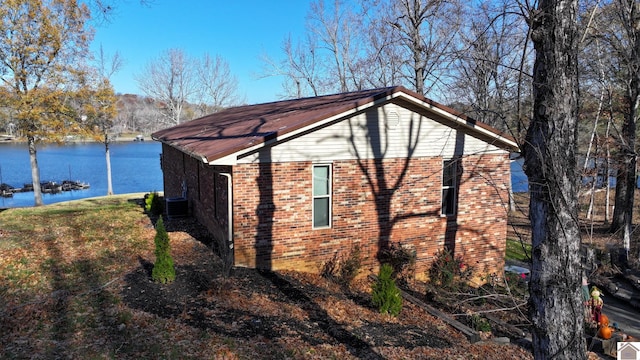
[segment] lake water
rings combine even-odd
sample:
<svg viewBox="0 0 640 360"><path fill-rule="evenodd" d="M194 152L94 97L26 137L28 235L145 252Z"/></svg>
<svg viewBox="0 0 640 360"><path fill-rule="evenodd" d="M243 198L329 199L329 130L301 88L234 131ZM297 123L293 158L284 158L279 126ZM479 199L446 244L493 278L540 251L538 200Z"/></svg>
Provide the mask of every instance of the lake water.
<svg viewBox="0 0 640 360"><path fill-rule="evenodd" d="M46 204L107 195L106 163L103 143L75 143L62 145L40 145L37 154L41 181L56 181L71 180L89 183L90 189L63 192L56 194L43 194L43 202ZM158 191L163 191L162 172L160 168L161 144L154 141L132 142L111 143L111 159L113 192L117 194ZM31 183L31 176L28 151L25 143L5 143L0 143L0 183L6 183L14 187L23 187L24 184ZM511 162L512 185L515 192L527 192L527 179L522 170L522 159ZM0 208L32 206L34 203L33 192L17 193L11 198L0 198Z"/></svg>
<svg viewBox="0 0 640 360"><path fill-rule="evenodd" d="M91 188L83 190L67 191L56 194L43 194L43 203L48 204L91 197L107 195L107 181L104 145L100 143L75 143L62 145L39 145L37 155L41 181L55 181L72 180L88 183ZM153 141L131 142L112 143L110 147L113 192L117 194L158 191L163 191L162 172L160 168L161 143ZM5 183L17 188L32 182L28 151L25 143L5 143L0 143L0 183ZM16 193L12 198L0 198L0 208L34 206L34 192Z"/></svg>
<svg viewBox="0 0 640 360"><path fill-rule="evenodd" d="M524 174L522 166L523 166L524 160L523 158L519 158L519 159L511 161L511 176L512 186L513 192L528 192L528 182L526 174Z"/></svg>

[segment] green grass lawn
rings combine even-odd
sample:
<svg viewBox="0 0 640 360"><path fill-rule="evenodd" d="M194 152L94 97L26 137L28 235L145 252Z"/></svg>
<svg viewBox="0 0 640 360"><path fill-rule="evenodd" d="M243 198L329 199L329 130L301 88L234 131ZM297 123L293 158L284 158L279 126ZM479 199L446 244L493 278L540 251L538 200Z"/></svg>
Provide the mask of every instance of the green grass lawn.
<svg viewBox="0 0 640 360"><path fill-rule="evenodd" d="M21 358L28 356L47 358L81 357L88 358L115 357L140 352L139 348L123 346L127 333L110 333L116 347L106 349L97 342L105 337L106 329L116 328L130 317L129 310L122 306L115 284L138 263L137 256L151 257L153 249L153 230L149 231L152 222L142 209L141 202L124 196L114 196L36 207L10 209L0 212L0 345L0 358ZM150 328L162 327L157 323L151 323Z"/></svg>
<svg viewBox="0 0 640 360"><path fill-rule="evenodd" d="M531 245L527 243L523 243L517 239L507 239L506 244L506 251L505 258L508 260L516 260L522 262L529 262L531 254Z"/></svg>

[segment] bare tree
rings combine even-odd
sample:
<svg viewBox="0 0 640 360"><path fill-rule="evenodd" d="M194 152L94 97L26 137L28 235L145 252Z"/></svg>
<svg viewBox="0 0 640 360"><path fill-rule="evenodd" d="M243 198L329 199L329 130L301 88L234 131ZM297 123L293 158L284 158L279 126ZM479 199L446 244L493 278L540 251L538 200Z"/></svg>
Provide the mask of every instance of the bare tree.
<svg viewBox="0 0 640 360"><path fill-rule="evenodd" d="M599 24L607 27L599 33L609 47L614 58L613 62L618 64L621 77L617 78L622 86L624 102L623 106L624 119L619 139L620 143L618 173L616 185L615 205L611 228L612 231L622 230L623 247L628 252L630 248L634 194L636 186L636 125L639 114L637 109L640 105L640 2L631 0L615 0L604 9L613 12L613 21L606 21Z"/></svg>
<svg viewBox="0 0 640 360"><path fill-rule="evenodd" d="M450 75L453 79L450 88L457 102L462 105L462 110L470 114L476 119L505 131L510 130L516 134L517 122L521 121L517 113L518 81L522 73L529 80L531 58L527 55L531 52L526 50L528 36L527 25L523 17L518 14L516 5L509 1L485 1L468 10L467 21L460 32L460 48Z"/></svg>
<svg viewBox="0 0 640 360"><path fill-rule="evenodd" d="M534 101L534 113L527 131L523 151L525 158L525 170L529 181L530 201L529 214L532 232L532 268L529 299L534 358L539 359L586 359L586 345L584 337L584 313L581 295L580 232L578 218L576 159L578 108L578 61L577 0L540 0L537 9L530 9L531 38L536 52L533 77Z"/></svg>
<svg viewBox="0 0 640 360"><path fill-rule="evenodd" d="M589 140L579 141L587 144L586 149L577 149L580 151L585 150L582 168L582 176L590 194L587 218L593 219L595 200L595 190L601 184L606 187L605 206L605 224L610 220L608 203L610 187L609 183L610 147L609 135L613 121L613 115L610 111L611 88L613 83L612 79L611 67L607 65L610 59L610 55L606 53L601 41L596 34L594 26L599 19L596 15L599 11L598 2L594 4L589 4L582 11L580 51L580 68L581 118L586 119L583 134L589 136ZM604 116L607 125L603 128L601 120Z"/></svg>
<svg viewBox="0 0 640 360"><path fill-rule="evenodd" d="M99 73L103 78L110 79L115 74L121 70L125 63L124 59L122 57L119 52L115 52L114 54L110 56L105 53L102 46L101 44L97 55L97 66Z"/></svg>
<svg viewBox="0 0 640 360"><path fill-rule="evenodd" d="M296 42L289 36L284 40L281 48L285 59L275 60L267 55L262 55L263 67L262 71L263 77L278 76L283 77L282 87L284 92L281 96L285 98L300 98L304 96L317 96L325 92L321 86L321 62L317 56L319 50L313 37L307 34L304 42Z"/></svg>
<svg viewBox="0 0 640 360"><path fill-rule="evenodd" d="M238 89L238 82L236 77L232 75L228 62L218 55L214 57L206 53L197 65L197 84L200 104L204 106L203 111L206 115L211 110L218 111L224 108L237 104L240 100L237 93Z"/></svg>
<svg viewBox="0 0 640 360"><path fill-rule="evenodd" d="M89 95L91 108L84 112L87 114L92 114L92 123L95 127L96 133L95 139L103 144L105 148L105 158L107 173L107 195L113 195L112 174L110 156L110 144L113 139L113 132L114 120L117 114L116 99L113 88L110 82L111 77L122 68L124 61L118 52L108 57L104 52L102 46L100 46L97 60L97 64L99 80L95 90Z"/></svg>
<svg viewBox="0 0 640 360"><path fill-rule="evenodd" d="M133 124L137 130L147 133L155 131L160 129L164 127L163 122L164 116L157 111L157 101L152 98L144 97L142 100L142 106L135 111L134 116L134 120Z"/></svg>
<svg viewBox="0 0 640 360"><path fill-rule="evenodd" d="M360 64L362 38L360 40L361 17L354 13L344 0L333 0L331 6L327 6L323 0L318 0L311 3L307 21L307 27L318 45L319 49L323 50L323 62L326 66L327 76L325 87L331 91L343 92L361 90L363 86L363 69Z"/></svg>
<svg viewBox="0 0 640 360"><path fill-rule="evenodd" d="M367 35L365 39L365 55L361 62L363 68L367 69L367 75L363 77L367 87L376 88L394 86L399 84L403 84L404 80L402 69L404 61L402 48L397 45L397 41L394 29L385 25L385 21L377 13L377 9L364 6L362 16L366 21L363 30Z"/></svg>
<svg viewBox="0 0 640 360"><path fill-rule="evenodd" d="M263 76L284 76L283 88L285 92L285 97L301 97L310 95L315 96L332 92L343 92L362 89L365 83L365 73L371 73L362 63L363 45L360 17L347 6L343 0L333 0L329 6L322 0L317 0L311 3L307 18L306 26L307 30L301 39L292 39L290 35L284 40L282 45L283 59L275 60L267 55L263 56Z"/></svg>
<svg viewBox="0 0 640 360"><path fill-rule="evenodd" d="M307 94L316 95L332 92L340 92L358 90L368 86L387 86L404 84L420 93L426 93L435 87L443 84L443 77L448 75L448 68L454 58L457 35L460 24L460 4L458 0L442 0L360 1L359 7L347 6L343 0L334 0L330 4L317 0L311 4L307 20L307 32L301 41L286 39L283 47L284 59L277 61L265 56L264 76L285 76L284 84L287 94L300 97Z"/></svg>
<svg viewBox="0 0 640 360"><path fill-rule="evenodd" d="M112 86L107 78L98 75L96 79L86 86L84 91L80 95L77 102L80 106L79 113L88 132L88 135L105 145L105 157L107 173L107 195L113 195L113 190L111 173L110 150L111 136L114 119L117 111L116 106L117 99Z"/></svg>
<svg viewBox="0 0 640 360"><path fill-rule="evenodd" d="M586 93L604 100L609 100L610 106L604 109L611 112L610 119L619 120L618 124L610 122L617 141L615 148L615 167L617 175L614 212L610 228L611 232L620 232L624 250L627 255L631 245L632 220L636 182L636 133L640 95L640 2L632 0L609 0L597 2L585 10L589 15L586 20L583 51L586 55L583 62L582 81Z"/></svg>
<svg viewBox="0 0 640 360"><path fill-rule="evenodd" d="M391 2L383 6L379 14L382 18L382 24L392 30L392 36L396 39L392 44L400 47L403 61L402 73L412 89L421 94L427 94L433 89L442 83L444 77L447 73L447 69L453 58L460 23L461 5L457 0L400 0Z"/></svg>
<svg viewBox="0 0 640 360"><path fill-rule="evenodd" d="M163 106L161 110L168 124L175 125L183 121L183 110L187 102L192 99L196 91L196 86L194 68L194 63L181 49L170 49L165 52L158 58L149 62L140 74L135 77L138 83L139 88L148 96L161 102Z"/></svg>

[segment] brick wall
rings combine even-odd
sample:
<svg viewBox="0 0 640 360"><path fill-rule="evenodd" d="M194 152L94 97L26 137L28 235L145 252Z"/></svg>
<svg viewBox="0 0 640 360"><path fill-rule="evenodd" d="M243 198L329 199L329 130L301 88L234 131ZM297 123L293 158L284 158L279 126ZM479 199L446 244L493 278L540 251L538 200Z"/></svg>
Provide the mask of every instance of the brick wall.
<svg viewBox="0 0 640 360"><path fill-rule="evenodd" d="M187 183L190 212L215 235L226 234L227 216L226 178L219 173L233 173L233 229L235 265L243 266L318 272L325 261L336 255L346 255L353 246L360 245L365 261L364 270L377 271L377 251L388 242L397 242L416 250L418 258L416 275L420 278L428 268L435 253L447 246L482 273L500 272L503 265L507 224L508 189L510 170L507 155L467 156L460 160L458 213L456 217L441 217L440 212L441 202L442 158L413 159L407 164L403 159L379 161L335 161L332 166L332 227L328 229L312 229L312 162L304 162L236 165L232 168L209 166L168 146L163 146L164 197L181 197L183 180Z"/></svg>
<svg viewBox="0 0 640 360"><path fill-rule="evenodd" d="M162 169L163 173L165 198L182 197L182 185L185 181L187 188L187 197L189 201L189 212L202 224L208 228L211 233L219 236L227 233L227 211L228 207L227 198L227 179L220 173L231 173L231 168L227 166L210 166L169 146L163 145Z"/></svg>
<svg viewBox="0 0 640 360"><path fill-rule="evenodd" d="M440 217L442 158L414 159L407 165L404 160L370 161L360 164L356 161L333 162L332 228L328 229L312 229L312 163L308 162L238 165L233 168L235 265L279 269L291 268L309 271L319 271L323 263L335 254L346 254L353 245L360 245L365 259L365 268L373 270L377 268L376 255L381 246L389 242L397 242L415 249L418 256L417 275L422 275L431 263L434 254L447 244L470 265L483 272L496 272L502 269L505 245L508 196L509 163L506 156L468 156L461 159L458 217Z"/></svg>

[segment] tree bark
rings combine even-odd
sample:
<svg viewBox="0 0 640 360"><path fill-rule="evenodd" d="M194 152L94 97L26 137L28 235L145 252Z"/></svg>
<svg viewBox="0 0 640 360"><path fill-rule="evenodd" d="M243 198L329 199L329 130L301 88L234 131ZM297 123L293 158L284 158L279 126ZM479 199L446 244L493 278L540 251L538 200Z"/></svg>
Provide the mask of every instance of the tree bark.
<svg viewBox="0 0 640 360"><path fill-rule="evenodd" d="M27 138L28 147L30 162L32 177L32 182L34 194L34 205L39 206L43 205L41 187L40 182L40 176L39 169L37 161L37 153L34 136L29 135Z"/></svg>
<svg viewBox="0 0 640 360"><path fill-rule="evenodd" d="M531 13L531 36L536 52L533 81L534 97L534 113L526 135L523 151L525 158L525 171L528 177L530 197L530 217L532 232L532 270L530 284L530 316L532 324L533 353L536 359L586 359L586 345L583 326L584 314L581 296L580 236L578 218L576 160L575 153L577 134L578 105L577 46L577 0L541 0L538 9Z"/></svg>
<svg viewBox="0 0 640 360"><path fill-rule="evenodd" d="M619 166L616 179L615 205L612 223L610 229L611 233L620 231L624 249L628 252L630 245L633 207L634 201L636 174L636 156L632 149L627 145L623 145L620 149L621 153L618 165ZM629 121L629 115L626 115L622 131L626 144L635 143L635 120L632 125Z"/></svg>

